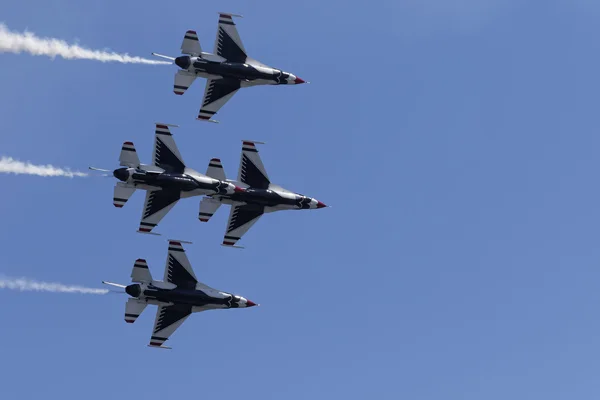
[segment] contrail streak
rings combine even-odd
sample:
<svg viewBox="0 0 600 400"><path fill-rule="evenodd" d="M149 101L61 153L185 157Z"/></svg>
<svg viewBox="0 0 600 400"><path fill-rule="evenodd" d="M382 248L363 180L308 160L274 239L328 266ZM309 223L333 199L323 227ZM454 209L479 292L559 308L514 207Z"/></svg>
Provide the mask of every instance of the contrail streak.
<svg viewBox="0 0 600 400"><path fill-rule="evenodd" d="M0 289L8 289L22 291L37 291L59 293L68 293L89 294L104 295L110 291L106 289L98 289L90 288L74 285L66 285L58 283L41 282L24 278L9 278L0 276Z"/></svg>
<svg viewBox="0 0 600 400"><path fill-rule="evenodd" d="M86 173L76 171L74 172L67 169L58 168L51 165L35 165L28 162L24 162L16 160L10 157L3 157L0 160L0 173L24 174L41 176L44 177L52 177L59 176L72 178L75 177L84 177L89 175Z"/></svg>
<svg viewBox="0 0 600 400"><path fill-rule="evenodd" d="M33 33L25 31L23 33L10 31L5 24L0 23L0 53L20 53L24 52L33 55L43 55L51 57L58 56L67 59L85 59L106 62L132 63L158 65L165 65L172 64L169 62L153 60L111 52L88 49L75 44L70 44L62 40L53 38L42 38L38 37Z"/></svg>

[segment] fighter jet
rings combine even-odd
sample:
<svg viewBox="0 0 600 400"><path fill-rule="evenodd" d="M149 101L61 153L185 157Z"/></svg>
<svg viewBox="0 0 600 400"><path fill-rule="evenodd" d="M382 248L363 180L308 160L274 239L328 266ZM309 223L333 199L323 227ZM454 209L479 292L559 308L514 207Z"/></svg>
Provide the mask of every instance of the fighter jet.
<svg viewBox="0 0 600 400"><path fill-rule="evenodd" d="M225 13L219 13L218 31L214 47L214 54L203 52L196 32L191 30L186 32L181 47L181 51L184 55L176 58L154 53L153 55L173 61L181 69L175 74L174 93L182 96L198 76L208 79L202 103L197 119L212 122L218 122L212 118L219 110L240 88L261 85L292 85L305 83L305 81L290 73L267 66L249 57L243 45L232 17L241 17L240 15Z"/></svg>
<svg viewBox="0 0 600 400"><path fill-rule="evenodd" d="M237 181L226 180L244 189L231 194L214 194L203 198L200 204L199 215L200 221L207 222L222 204L232 205L222 246L239 247L236 243L264 213L285 210L317 209L327 207L324 203L313 198L289 191L277 185L271 183L260 157L255 144L259 142L244 140L243 143ZM224 182L226 178L220 159L212 159L206 174Z"/></svg>
<svg viewBox="0 0 600 400"><path fill-rule="evenodd" d="M170 348L163 345L191 313L215 309L246 308L258 305L243 297L214 289L198 281L187 257L181 241L169 240L168 254L163 281L158 281L153 279L145 260L139 259L135 261L131 275L133 283L128 286L105 281L102 283L124 289L127 294L131 296L126 303L124 319L128 323L134 323L149 303L158 306L152 335L150 340L149 347Z"/></svg>
<svg viewBox="0 0 600 400"><path fill-rule="evenodd" d="M119 159L122 168L114 169L113 174L120 182L116 183L114 190L113 205L119 208L123 207L133 193L138 189L147 191L138 233L149 233L181 198L203 195L220 194L233 194L244 190L231 183L201 174L187 167L184 163L169 128L178 126L156 122L155 138L152 159L152 165L141 164L133 143L125 142L122 147ZM110 172L111 171L90 167L90 169Z"/></svg>

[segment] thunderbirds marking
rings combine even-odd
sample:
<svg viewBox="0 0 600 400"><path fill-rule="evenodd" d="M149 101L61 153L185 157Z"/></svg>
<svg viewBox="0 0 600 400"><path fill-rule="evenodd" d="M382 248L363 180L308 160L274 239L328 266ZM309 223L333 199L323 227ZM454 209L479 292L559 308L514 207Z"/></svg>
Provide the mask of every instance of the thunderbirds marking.
<svg viewBox="0 0 600 400"><path fill-rule="evenodd" d="M217 194L206 197L200 202L199 219L203 222L207 222L222 204L232 205L226 231L222 245L234 247L237 242L264 213L285 210L317 209L326 207L325 204L313 198L289 191L277 185L271 183L260 157L255 144L261 142L243 141L242 151L237 181L229 181L245 189L232 194ZM221 162L217 159L212 159L206 174L216 179L224 180L226 179Z"/></svg>
<svg viewBox="0 0 600 400"><path fill-rule="evenodd" d="M126 303L124 319L128 323L134 323L149 303L158 306L153 332L149 343L149 347L170 348L163 345L188 316L193 313L216 309L246 308L258 305L243 297L214 289L198 281L187 257L181 241L169 240L168 253L163 281L158 281L153 279L145 260L141 259L136 260L131 274L133 284L125 285L103 281L104 284L121 288L131 296Z"/></svg>
<svg viewBox="0 0 600 400"><path fill-rule="evenodd" d="M243 45L232 17L240 15L224 13L219 13L218 30L214 48L214 54L202 51L196 32L191 30L186 32L180 49L184 55L176 58L154 53L153 55L173 61L181 69L175 74L174 93L178 95L183 95L197 77L202 77L207 79L203 101L197 119L212 122L218 122L212 118L219 110L240 88L261 85L290 85L306 83L305 81L290 73L267 66L249 57Z"/></svg>

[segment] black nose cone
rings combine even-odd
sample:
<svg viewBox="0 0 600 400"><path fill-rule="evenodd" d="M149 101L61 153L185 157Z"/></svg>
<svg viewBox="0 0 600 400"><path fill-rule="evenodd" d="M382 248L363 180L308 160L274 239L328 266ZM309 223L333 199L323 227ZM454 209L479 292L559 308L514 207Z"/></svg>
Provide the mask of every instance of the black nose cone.
<svg viewBox="0 0 600 400"><path fill-rule="evenodd" d="M127 181L129 177L129 172L128 174L127 168L120 168L113 171L113 176L121 181L125 182Z"/></svg>
<svg viewBox="0 0 600 400"><path fill-rule="evenodd" d="M185 70L187 70L189 67L191 63L191 58L188 56L180 56L175 59L175 64L181 68Z"/></svg>
<svg viewBox="0 0 600 400"><path fill-rule="evenodd" d="M141 294L141 288L139 284L130 284L132 285L128 285L125 289L125 292L131 296L136 298L140 296Z"/></svg>

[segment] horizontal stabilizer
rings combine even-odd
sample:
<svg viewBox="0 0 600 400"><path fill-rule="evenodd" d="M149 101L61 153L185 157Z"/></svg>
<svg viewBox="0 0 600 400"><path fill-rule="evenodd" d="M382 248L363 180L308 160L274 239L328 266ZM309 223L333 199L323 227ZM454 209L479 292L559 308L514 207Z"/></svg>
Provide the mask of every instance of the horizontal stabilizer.
<svg viewBox="0 0 600 400"><path fill-rule="evenodd" d="M119 165L123 166L135 168L140 165L140 161L133 143L128 141L129 142L124 142L121 151L119 159Z"/></svg>
<svg viewBox="0 0 600 400"><path fill-rule="evenodd" d="M113 203L116 208L122 208L131 196L136 190L135 186L129 185L123 182L117 182L114 189Z"/></svg>
<svg viewBox="0 0 600 400"><path fill-rule="evenodd" d="M195 74L180 70L175 74L174 89L174 93L178 95L183 95L185 92L192 84L196 78Z"/></svg>
<svg viewBox="0 0 600 400"><path fill-rule="evenodd" d="M145 282L147 283L152 282L152 277L147 264L146 260L142 259L137 259L134 264L131 275L132 282L138 282L142 283Z"/></svg>
<svg viewBox="0 0 600 400"><path fill-rule="evenodd" d="M226 177L221 160L217 158L214 158L210 160L209 165L207 169L206 175L210 177L221 181L225 181Z"/></svg>
<svg viewBox="0 0 600 400"><path fill-rule="evenodd" d="M196 56L200 55L202 51L196 31L189 30L185 33L181 48L181 54L188 54L192 56Z"/></svg>
<svg viewBox="0 0 600 400"><path fill-rule="evenodd" d="M134 298L129 298L126 304L125 313L125 318L124 318L127 323L134 323L141 313L142 313L148 304L144 301L140 301Z"/></svg>
<svg viewBox="0 0 600 400"><path fill-rule="evenodd" d="M199 215L198 217L201 222L208 222L210 218L211 218L221 205L221 202L209 197L205 197L200 201Z"/></svg>

